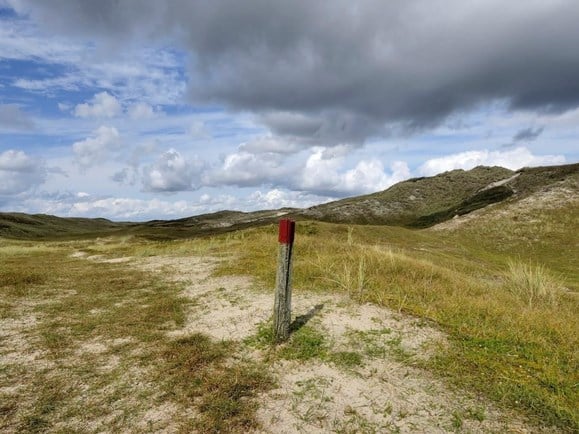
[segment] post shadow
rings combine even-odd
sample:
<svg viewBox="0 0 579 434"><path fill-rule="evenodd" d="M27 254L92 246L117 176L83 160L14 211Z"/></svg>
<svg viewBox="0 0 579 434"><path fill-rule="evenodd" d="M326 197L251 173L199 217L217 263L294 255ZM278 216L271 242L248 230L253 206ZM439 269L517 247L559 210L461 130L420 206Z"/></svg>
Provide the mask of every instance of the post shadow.
<svg viewBox="0 0 579 434"><path fill-rule="evenodd" d="M308 311L306 314L298 316L295 319L290 325L289 332L291 334L297 331L305 325L311 319L318 313L319 313L324 306L324 304L318 304Z"/></svg>

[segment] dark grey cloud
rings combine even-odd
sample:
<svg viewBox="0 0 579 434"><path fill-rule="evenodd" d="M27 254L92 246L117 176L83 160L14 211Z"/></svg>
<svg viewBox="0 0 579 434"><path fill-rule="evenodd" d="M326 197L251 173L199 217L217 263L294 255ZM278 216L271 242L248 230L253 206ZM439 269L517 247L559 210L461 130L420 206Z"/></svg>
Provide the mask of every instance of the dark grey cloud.
<svg viewBox="0 0 579 434"><path fill-rule="evenodd" d="M277 135L301 138L315 137L318 142L360 142L371 135L385 135L395 131L412 131L437 125L449 116L495 100L505 101L512 110L560 112L579 106L579 25L579 4L576 0L508 2L493 0L464 1L460 0L359 0L305 1L233 0L196 1L178 0L167 2L132 0L75 1L70 0L12 0L18 10L56 31L110 42L111 53L118 52L118 42L135 43L173 41L190 54L189 97L196 103L218 103L234 109L254 111Z"/></svg>
<svg viewBox="0 0 579 434"><path fill-rule="evenodd" d="M544 130L544 126L534 128L532 127L525 128L516 133L513 137L513 143L524 141L528 141L527 142L535 140L541 135Z"/></svg>
<svg viewBox="0 0 579 434"><path fill-rule="evenodd" d="M334 110L330 111L325 110L320 113L286 112L272 111L264 113L258 116L258 120L277 136L283 137L290 148L292 144L298 143L302 146L329 146L346 143L359 144L370 136L389 136L393 128L385 126L383 121L343 109L339 111Z"/></svg>

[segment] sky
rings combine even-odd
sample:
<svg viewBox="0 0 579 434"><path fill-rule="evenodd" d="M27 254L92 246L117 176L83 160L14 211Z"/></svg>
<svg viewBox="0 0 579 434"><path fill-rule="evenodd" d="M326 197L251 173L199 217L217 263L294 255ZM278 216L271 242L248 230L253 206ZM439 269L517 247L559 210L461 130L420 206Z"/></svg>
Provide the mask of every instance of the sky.
<svg viewBox="0 0 579 434"><path fill-rule="evenodd" d="M228 209L247 211L285 207L306 207L336 199L380 191L402 180L484 165L512 168L579 162L579 2L575 0L356 0L281 0L0 0L0 211L53 214L68 217L103 217L115 220L171 219Z"/></svg>

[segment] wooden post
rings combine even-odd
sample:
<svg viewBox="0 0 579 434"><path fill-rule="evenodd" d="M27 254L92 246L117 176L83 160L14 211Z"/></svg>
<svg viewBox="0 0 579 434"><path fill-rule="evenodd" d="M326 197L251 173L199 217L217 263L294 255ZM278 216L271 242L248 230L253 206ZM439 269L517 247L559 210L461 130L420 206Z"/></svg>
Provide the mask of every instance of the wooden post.
<svg viewBox="0 0 579 434"><path fill-rule="evenodd" d="M277 273L275 294L273 324L274 330L274 337L276 342L282 342L288 339L289 335L291 319L291 261L295 230L295 222L288 219L281 219L279 225L279 247Z"/></svg>

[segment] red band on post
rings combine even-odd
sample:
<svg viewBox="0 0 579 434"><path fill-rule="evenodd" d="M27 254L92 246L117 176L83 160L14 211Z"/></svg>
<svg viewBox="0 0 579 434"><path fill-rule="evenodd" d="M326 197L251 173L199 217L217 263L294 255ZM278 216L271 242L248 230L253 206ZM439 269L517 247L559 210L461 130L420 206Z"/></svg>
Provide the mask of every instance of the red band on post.
<svg viewBox="0 0 579 434"><path fill-rule="evenodd" d="M291 220L287 219L282 219L279 223L279 242L285 244L292 244L294 240L295 228L295 222Z"/></svg>

